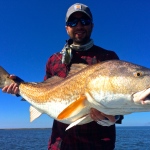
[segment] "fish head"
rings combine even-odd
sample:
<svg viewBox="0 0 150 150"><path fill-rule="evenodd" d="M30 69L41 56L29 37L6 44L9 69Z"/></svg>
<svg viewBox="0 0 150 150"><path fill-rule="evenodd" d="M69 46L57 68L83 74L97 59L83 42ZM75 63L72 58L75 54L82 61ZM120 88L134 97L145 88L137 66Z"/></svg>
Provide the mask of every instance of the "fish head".
<svg viewBox="0 0 150 150"><path fill-rule="evenodd" d="M102 101L100 100L105 99L104 102L107 98L106 97L110 98L110 99L114 100L118 99L120 102L122 98L126 104L125 100L131 101L128 103L133 103L138 105L143 104L150 104L150 69L142 66L127 62L118 60L114 60L112 61L107 61L98 65L96 70L95 71L93 75L92 73L90 80L87 81L88 83L87 87L89 91L94 93L92 94L95 95L94 91L96 91L100 94L95 97L93 96L98 101Z"/></svg>

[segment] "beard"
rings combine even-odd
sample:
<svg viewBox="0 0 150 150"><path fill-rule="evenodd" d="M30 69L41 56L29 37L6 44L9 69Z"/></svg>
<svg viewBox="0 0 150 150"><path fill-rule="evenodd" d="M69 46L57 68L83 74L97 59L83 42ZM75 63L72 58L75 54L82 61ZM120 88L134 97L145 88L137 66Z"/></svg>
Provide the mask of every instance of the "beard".
<svg viewBox="0 0 150 150"><path fill-rule="evenodd" d="M67 32L70 38L71 39L72 39L74 44L77 45L83 45L88 43L90 39L93 27L93 24L88 25L90 26L78 26L74 28L71 28L67 26L66 27Z"/></svg>
<svg viewBox="0 0 150 150"><path fill-rule="evenodd" d="M90 37L80 38L78 38L74 37L73 39L73 43L79 45L83 45L87 43L90 39Z"/></svg>
<svg viewBox="0 0 150 150"><path fill-rule="evenodd" d="M88 42L89 42L92 30L87 30L89 31L82 29L78 29L73 32L70 32L69 37L70 35L70 37L73 41L74 44L79 45L83 45L87 43Z"/></svg>

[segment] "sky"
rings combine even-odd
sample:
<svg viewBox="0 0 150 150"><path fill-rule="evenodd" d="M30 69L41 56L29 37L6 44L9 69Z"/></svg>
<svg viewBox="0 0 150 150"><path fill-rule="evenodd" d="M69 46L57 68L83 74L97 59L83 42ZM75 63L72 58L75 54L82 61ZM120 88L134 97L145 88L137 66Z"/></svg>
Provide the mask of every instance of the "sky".
<svg viewBox="0 0 150 150"><path fill-rule="evenodd" d="M42 82L45 74L45 66L48 59L53 53L61 51L68 37L65 28L65 17L67 9L73 4L79 2L88 5L92 11L94 22L94 29L91 37L96 45L100 46L106 49L115 51L118 55L120 59L141 65L150 68L150 4L149 0L95 0L79 0L81 1L71 0L60 1L48 0L0 0L0 65L4 67L9 73L17 75L25 81L32 82ZM17 97L3 93L0 89L0 128L48 128L52 126L53 119L45 114L30 124L29 117L29 102L21 102L21 97ZM125 119L123 120L123 124L117 126L145 126L150 125L150 112L144 112L142 113L134 113L129 115L125 115Z"/></svg>

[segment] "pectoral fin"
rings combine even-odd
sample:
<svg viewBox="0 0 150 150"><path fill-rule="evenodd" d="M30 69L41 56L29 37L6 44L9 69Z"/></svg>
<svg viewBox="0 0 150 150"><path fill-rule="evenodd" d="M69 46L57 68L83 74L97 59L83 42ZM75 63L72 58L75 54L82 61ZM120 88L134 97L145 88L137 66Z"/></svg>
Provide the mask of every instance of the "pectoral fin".
<svg viewBox="0 0 150 150"><path fill-rule="evenodd" d="M34 120L42 115L42 112L41 112L32 106L30 106L30 122L34 121Z"/></svg>
<svg viewBox="0 0 150 150"><path fill-rule="evenodd" d="M82 95L78 98L80 99L78 99L74 102L71 104L66 108L58 115L57 119L61 120L66 118L71 117L75 115L85 107L86 97Z"/></svg>
<svg viewBox="0 0 150 150"><path fill-rule="evenodd" d="M84 116L81 118L70 124L66 129L67 130L77 125L82 122L83 123L89 123L91 120L92 122L92 120L89 114L85 116Z"/></svg>

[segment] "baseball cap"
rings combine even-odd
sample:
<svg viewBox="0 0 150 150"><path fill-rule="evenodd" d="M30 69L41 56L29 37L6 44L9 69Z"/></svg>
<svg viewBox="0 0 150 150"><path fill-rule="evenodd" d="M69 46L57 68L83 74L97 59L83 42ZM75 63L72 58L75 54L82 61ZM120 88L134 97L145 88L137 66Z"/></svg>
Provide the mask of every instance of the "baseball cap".
<svg viewBox="0 0 150 150"><path fill-rule="evenodd" d="M67 22L70 16L75 12L82 12L86 14L92 21L93 19L92 14L88 6L85 5L80 3L75 3L77 4L74 4L70 7L69 8L66 14L66 22Z"/></svg>

